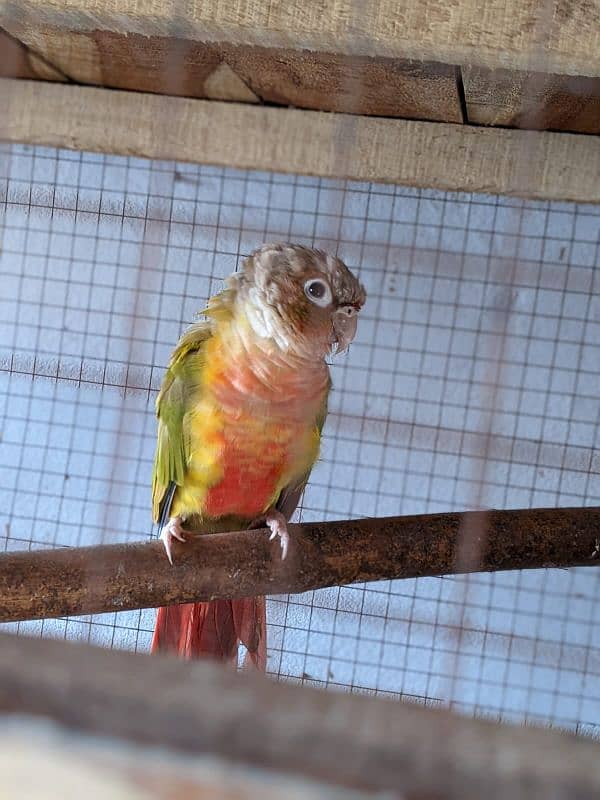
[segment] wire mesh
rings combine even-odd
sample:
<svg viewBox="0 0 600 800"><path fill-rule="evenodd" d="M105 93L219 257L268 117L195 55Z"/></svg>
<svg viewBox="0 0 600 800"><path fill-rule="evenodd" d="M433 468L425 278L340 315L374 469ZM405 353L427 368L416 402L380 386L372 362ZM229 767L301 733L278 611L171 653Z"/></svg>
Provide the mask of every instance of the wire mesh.
<svg viewBox="0 0 600 800"><path fill-rule="evenodd" d="M244 256L265 240L292 240L337 252L364 281L369 295L350 354L332 362L334 387L322 450L299 512L305 520L436 512L481 507L576 506L600 504L600 460L598 446L600 328L599 273L600 208L440 192L14 146L0 149L0 369L2 421L0 468L1 546L7 550L138 540L152 536L149 491L155 432L154 399L169 355L180 333ZM382 582L269 598L269 671L280 678L345 690L403 697L506 720L552 724L596 736L600 730L600 636L594 604L600 589L599 570L572 569ZM153 610L6 625L17 632L88 640L105 646L147 650L153 625Z"/></svg>

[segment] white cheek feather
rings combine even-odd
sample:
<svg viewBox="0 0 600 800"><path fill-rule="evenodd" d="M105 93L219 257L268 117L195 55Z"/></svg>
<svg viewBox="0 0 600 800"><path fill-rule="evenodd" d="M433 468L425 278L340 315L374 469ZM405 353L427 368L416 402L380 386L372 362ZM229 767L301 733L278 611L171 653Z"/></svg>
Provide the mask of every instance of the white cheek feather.
<svg viewBox="0 0 600 800"><path fill-rule="evenodd" d="M275 312L261 300L255 287L251 288L248 294L248 298L244 309L246 317L254 333L261 338L273 340L280 350L287 350L291 347L291 342L285 334L285 331Z"/></svg>

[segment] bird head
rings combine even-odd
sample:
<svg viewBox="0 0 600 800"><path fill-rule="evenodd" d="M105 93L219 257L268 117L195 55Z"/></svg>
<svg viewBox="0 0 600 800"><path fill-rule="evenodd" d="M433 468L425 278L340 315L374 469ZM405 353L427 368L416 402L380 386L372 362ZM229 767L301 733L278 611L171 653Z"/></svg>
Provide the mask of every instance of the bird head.
<svg viewBox="0 0 600 800"><path fill-rule="evenodd" d="M265 244L246 259L238 279L237 294L244 307L244 312L255 333L265 338L272 338L282 349L322 356L332 351L343 352L352 341L356 332L358 314L366 299L365 289L354 275L340 259L322 251L295 244Z"/></svg>

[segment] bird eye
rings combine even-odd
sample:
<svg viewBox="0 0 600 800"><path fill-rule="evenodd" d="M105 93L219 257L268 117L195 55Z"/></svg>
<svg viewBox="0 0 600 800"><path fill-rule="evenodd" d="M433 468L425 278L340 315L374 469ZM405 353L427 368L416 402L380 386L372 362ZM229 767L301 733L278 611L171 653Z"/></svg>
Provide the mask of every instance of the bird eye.
<svg viewBox="0 0 600 800"><path fill-rule="evenodd" d="M331 290L326 281L319 279L309 279L304 286L304 290L307 297L314 303L319 306L324 307L328 306L332 300Z"/></svg>

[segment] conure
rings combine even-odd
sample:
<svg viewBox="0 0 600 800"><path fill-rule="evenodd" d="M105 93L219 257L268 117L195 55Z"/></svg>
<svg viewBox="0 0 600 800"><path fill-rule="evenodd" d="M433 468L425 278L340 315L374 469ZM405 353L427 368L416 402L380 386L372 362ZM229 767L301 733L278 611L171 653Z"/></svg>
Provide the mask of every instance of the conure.
<svg viewBox="0 0 600 800"><path fill-rule="evenodd" d="M344 351L355 336L358 314L366 299L365 289L339 258L295 243L263 245L244 261L242 270L228 278L223 292L210 299L204 313L208 320L193 324L182 336L171 357L156 404L158 431L152 486L153 511L167 555L171 563L173 539L185 542L186 529L206 533L268 526L272 539L279 536L282 558L286 557L289 539L286 522L295 510L318 454L331 383L326 357L333 351ZM266 664L266 628L264 597L183 604L159 609L151 651L173 651L183 658L210 657L237 664L239 644L246 646L249 663L264 671Z"/></svg>

